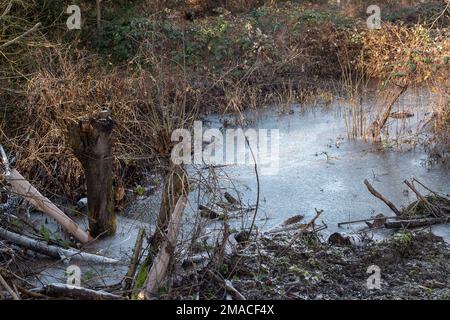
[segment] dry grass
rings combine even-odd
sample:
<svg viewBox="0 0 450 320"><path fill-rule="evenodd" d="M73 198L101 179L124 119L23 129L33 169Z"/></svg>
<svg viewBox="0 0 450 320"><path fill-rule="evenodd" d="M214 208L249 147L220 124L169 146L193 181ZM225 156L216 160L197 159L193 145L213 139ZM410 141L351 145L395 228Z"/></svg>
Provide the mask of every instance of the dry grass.
<svg viewBox="0 0 450 320"><path fill-rule="evenodd" d="M70 50L53 49L47 63L41 62L46 67L36 73L28 83L26 98L17 109L4 116L2 123L2 138L7 149L18 158L16 165L21 172L37 181L39 185L66 195L74 195L83 192L78 188L82 187L84 179L80 165L73 155L65 140L67 123L97 112L103 107L110 107L116 126L113 134L116 169L115 184L120 186L137 178L144 168L148 169L150 164L157 165L156 161L170 157L170 135L173 129L181 127L189 120L196 106L195 92L187 90L184 80L163 71L154 76L143 70L136 71L126 70L105 70L98 65L97 57L79 53L75 59Z"/></svg>
<svg viewBox="0 0 450 320"><path fill-rule="evenodd" d="M342 72L342 85L351 105L346 118L349 136L356 138L365 136L369 124L368 121L373 121L381 115L390 96L400 85L412 88L430 88L435 97L431 109L433 113L432 119L427 122L427 129L431 129L435 134L427 139L425 144L435 145L430 153L435 156L445 154L448 137L449 120L448 113L449 62L450 42L448 38L448 29L436 30L428 29L421 25L410 27L386 23L381 30L373 31L360 31L353 34L347 44L357 43L359 54L353 52L349 54L347 48L343 47L339 55ZM376 80L379 84L374 87L379 93L375 99L378 103L369 110L364 110L363 105L367 103L368 79Z"/></svg>
<svg viewBox="0 0 450 320"><path fill-rule="evenodd" d="M291 104L304 102L314 95L323 95L324 80L341 78L345 92L352 102L347 118L350 136L363 136L369 117L362 108L368 78L378 78L386 88L393 83L430 86L440 97L431 126L439 135L441 141L448 139L449 114L448 109L448 55L450 51L447 29L429 30L422 26L408 27L400 25L386 24L382 30L373 32L349 29L344 22L327 12L317 11L315 6L300 7L291 3L275 6L269 1L250 15L216 14L192 23L171 18L158 22L140 38L132 39L139 45L136 54L121 67L106 66L99 61L104 58L61 45L44 49L28 48L28 57L32 56L34 63L21 95L14 94L0 97L7 102L0 116L1 141L17 158L17 166L25 175L50 191L72 196L83 193L83 177L80 166L64 142L66 123L95 112L105 106L111 108L115 121L116 186L124 186L136 182L142 172L155 164L165 167L171 149L170 132L189 123L198 109L200 113L214 111L242 114L242 110L276 104L286 107ZM227 5L235 5L245 12L241 1L228 1ZM10 68L17 65L4 60L1 68ZM15 76L23 77L23 67ZM152 5L158 6L159 1L150 1Z"/></svg>

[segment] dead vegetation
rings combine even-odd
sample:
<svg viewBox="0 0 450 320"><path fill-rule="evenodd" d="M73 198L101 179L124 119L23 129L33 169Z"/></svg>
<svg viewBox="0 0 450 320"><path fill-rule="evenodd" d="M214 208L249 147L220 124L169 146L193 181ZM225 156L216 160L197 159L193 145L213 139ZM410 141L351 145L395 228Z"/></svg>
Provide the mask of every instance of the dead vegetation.
<svg viewBox="0 0 450 320"><path fill-rule="evenodd" d="M282 105L321 100L329 103L333 96L333 85L322 79L333 79L344 82L344 90L354 105L347 120L351 136L366 137L376 121L377 138L385 118L378 120L378 115L385 114L386 104L369 111L363 108L368 79L379 79L382 95L387 97L398 86L428 86L438 96L433 114L426 122L426 129L435 133L424 142L432 155L443 156L448 138L448 98L445 92L448 70L446 53L450 50L445 28L439 29L436 24L430 29L423 25L407 26L385 22L381 31L369 32L360 24L352 30L345 12L349 5L343 3L342 13L336 14L320 4L311 5L264 3L244 3L253 10L245 10L243 2L214 3L226 11L208 14L192 22L170 17L170 13L160 12L145 22L133 20L122 29L110 29L105 22L103 38L116 32L120 38L113 43L96 39L99 55L75 47L76 43L50 44L48 40L24 54L12 51L14 57L26 57L36 62L34 66L21 67L20 74L28 73L21 85L22 95L6 95L0 125L3 144L16 158L16 167L27 177L49 191L59 190L72 198L84 194L81 166L70 153L64 140L66 123L105 107L110 108L118 125L114 132L115 146L115 186L121 189L141 179L142 168L154 163L158 153L167 152L168 132L192 117L196 110L203 112L217 111L238 114L248 108L260 108L274 103ZM177 108L176 123L164 123ZM29 46L16 45L13 49L29 47L37 41L25 37ZM201 1L191 5L210 8L210 4ZM114 17L105 4L104 17ZM30 3L23 14L29 14L34 7ZM171 10L178 10L175 4L164 4ZM127 59L116 61L123 50ZM447 15L444 10L438 19L446 19ZM153 2L142 6L163 6ZM362 15L358 13L356 21L363 22ZM102 60L118 66L104 65ZM387 9L393 4L386 0ZM21 28L27 30L32 22ZM233 6L242 8L236 11ZM12 65L5 62L4 67Z"/></svg>
<svg viewBox="0 0 450 320"><path fill-rule="evenodd" d="M208 266L201 268L182 277L165 297L171 299L236 299L235 290L248 299L390 299L394 298L411 299L448 299L448 245L429 233L400 233L392 239L379 243L370 243L360 247L327 245L321 243L313 236L292 237L295 231L264 237L247 245L241 245L236 254L226 259L221 269L215 270ZM368 275L367 270L372 264L381 267L381 290L369 290L366 285ZM223 284L228 278L233 290Z"/></svg>
<svg viewBox="0 0 450 320"><path fill-rule="evenodd" d="M365 29L363 7L342 6L343 12L352 11L354 20L318 4L277 3L277 1L187 1L181 9L161 1L145 1L142 7L152 15L142 20L125 21L118 28L102 21L102 33L89 39L63 39L49 33L50 42L33 27L34 21L5 14L10 25L3 25L0 49L2 56L2 108L0 116L0 137L15 167L47 194L69 203L86 193L83 169L70 146L67 127L105 108L109 109L115 122L113 141L114 196L117 203L123 200L125 188L146 184L143 175L151 169L162 176L162 198L155 231L145 244L136 245L136 252L125 289L106 288L113 293L84 291L74 292L63 286L52 285L36 289L21 277L30 274L29 270L22 270L25 257L16 245L0 241L0 282L7 292L0 294L13 298L25 297L37 299L72 294L71 298L137 298L142 288L147 287L148 296L167 298L278 298L336 298L345 295L344 281L352 283L347 298L426 297L447 298L448 247L430 236L401 236L390 243L374 244L372 250L337 248L321 243L316 233L327 226L314 224L321 212L309 223L288 224L261 237L252 227L258 206L246 208L236 199L238 206L228 197L223 198L216 173L209 167L209 177L198 179L212 200L198 208L191 237L180 245L175 242L177 232L171 219L181 219L181 213L173 214L178 202L191 190L192 184L183 167L171 165L170 158L172 148L171 133L176 128L189 127L194 119L213 111L236 114L237 123L243 122L242 111L249 108L256 109L275 103L281 106L312 101L328 105L333 98L332 88L340 87L353 104L346 119L350 136L378 139L400 96L410 87L426 86L438 96L426 128L434 134L425 142L438 156L447 153L449 116L448 87L449 44L447 7L435 0L441 11L426 17L427 24L398 24L395 17L383 24L383 30L370 32ZM395 228L407 228L413 219L448 219L448 199L442 196L418 194L419 199L401 212ZM407 268L391 272L387 281L396 290L373 293L361 289L366 275L360 263L377 264L392 271L392 262L400 262ZM364 110L364 95L370 80L375 80L385 99L376 110ZM407 272L419 272L412 295L406 284L395 282L394 276L405 276ZM251 226L244 223L240 233L230 229L229 220L235 216L250 216ZM1 216L0 226L26 225L26 218ZM205 221L214 220L219 226L205 240ZM441 264L421 262L420 255L437 255ZM182 264L192 268L179 278L174 271ZM33 230L28 235L47 242L55 241ZM20 2L26 17L32 16L32 6ZM425 244L422 252L417 245L422 239ZM162 10L153 16L153 5ZM107 9L102 18L113 16ZM330 290L328 295L320 294L324 288ZM404 251L412 254L404 260ZM431 272L437 275L435 280L430 279ZM17 39L13 46L8 39ZM287 261L299 261L292 266ZM153 280L145 285L148 276Z"/></svg>

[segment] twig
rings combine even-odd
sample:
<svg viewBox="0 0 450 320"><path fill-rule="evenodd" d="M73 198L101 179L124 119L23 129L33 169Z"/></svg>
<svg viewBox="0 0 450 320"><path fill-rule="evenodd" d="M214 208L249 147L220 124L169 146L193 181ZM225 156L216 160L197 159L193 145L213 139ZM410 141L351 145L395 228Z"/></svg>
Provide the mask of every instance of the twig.
<svg viewBox="0 0 450 320"><path fill-rule="evenodd" d="M42 25L41 24L40 22L39 22L30 29L25 32L24 33L9 41L0 46L0 49L3 49L8 46L16 42L22 38L33 32Z"/></svg>
<svg viewBox="0 0 450 320"><path fill-rule="evenodd" d="M11 8L13 4L12 0L7 6L5 10L1 16L0 15L0 19L2 19L9 13Z"/></svg>
<svg viewBox="0 0 450 320"><path fill-rule="evenodd" d="M397 219L398 217L396 216L394 217L387 217L377 218L377 217L365 219L355 220L343 222L341 222L337 224L338 226L339 227L343 225L352 224L354 223L367 222L375 220L393 219Z"/></svg>
<svg viewBox="0 0 450 320"><path fill-rule="evenodd" d="M370 193L382 201L398 216L402 215L401 214L401 213L393 203L387 199L374 189L372 185L369 183L367 179L365 179L364 182Z"/></svg>
<svg viewBox="0 0 450 320"><path fill-rule="evenodd" d="M128 271L123 281L122 286L122 290L126 291L130 290L133 280L137 267L138 263L137 262L142 248L143 240L145 234L144 229L140 228L133 251L133 255L132 255Z"/></svg>
<svg viewBox="0 0 450 320"><path fill-rule="evenodd" d="M100 4L101 0L96 0L96 10L97 18L96 16L97 20L97 28L100 29L101 25L101 6Z"/></svg>
<svg viewBox="0 0 450 320"><path fill-rule="evenodd" d="M288 248L291 247L298 238L306 233L307 233L308 228L312 227L311 233L313 233L326 229L327 227L326 225L318 228L316 229L314 228L315 224L315 222L323 212L323 210L317 210L315 207L316 214L314 218L304 226L299 231L286 246L283 251L280 252L280 255L283 255Z"/></svg>
<svg viewBox="0 0 450 320"><path fill-rule="evenodd" d="M413 228L425 226L429 226L435 224L447 223L448 222L448 218L424 218L420 219L400 220L388 222L385 223L385 227L389 229L411 228Z"/></svg>
<svg viewBox="0 0 450 320"><path fill-rule="evenodd" d="M417 182L419 184L425 189L431 193L432 193L437 196L439 196L441 195L437 192L432 190L426 186L421 182L417 179L415 178L414 177L412 181L415 182Z"/></svg>
<svg viewBox="0 0 450 320"><path fill-rule="evenodd" d="M22 294L22 296L25 295L31 298L36 299L48 299L49 297L43 294L31 291L27 289L20 286L17 286L18 292L19 290Z"/></svg>
<svg viewBox="0 0 450 320"><path fill-rule="evenodd" d="M249 231L249 236L250 236L254 226L258 210L259 206L260 196L260 184L258 171L257 162L254 154L247 137L245 137L247 144L249 147L252 157L254 161L254 168L256 177L257 187L257 196L255 210L252 221Z"/></svg>
<svg viewBox="0 0 450 320"><path fill-rule="evenodd" d="M374 122L370 128L369 128L372 132L372 139L375 140L379 139L381 132L381 131L385 125L390 115L391 111L392 108L395 103L400 97L407 89L409 85L405 85L403 86L397 85L400 89L401 90L397 92L389 103L384 110L381 116L381 118Z"/></svg>
<svg viewBox="0 0 450 320"><path fill-rule="evenodd" d="M427 199L417 191L417 190L408 180L404 180L404 182L416 195L424 204L427 208L436 218L439 217L440 217L440 213L436 211L435 207L429 203Z"/></svg>
<svg viewBox="0 0 450 320"><path fill-rule="evenodd" d="M10 173L10 166L8 158L5 151L4 150L3 146L0 143L0 151L1 161L3 165L5 168L5 175L9 175Z"/></svg>
<svg viewBox="0 0 450 320"><path fill-rule="evenodd" d="M0 284L10 293L14 300L20 300L20 299L16 293L14 292L0 273Z"/></svg>

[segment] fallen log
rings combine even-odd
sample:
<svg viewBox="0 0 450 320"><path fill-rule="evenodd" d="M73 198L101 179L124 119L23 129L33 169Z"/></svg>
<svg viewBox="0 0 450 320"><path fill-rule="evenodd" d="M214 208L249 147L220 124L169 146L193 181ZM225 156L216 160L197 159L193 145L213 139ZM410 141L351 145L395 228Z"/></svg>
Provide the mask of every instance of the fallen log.
<svg viewBox="0 0 450 320"><path fill-rule="evenodd" d="M410 228L414 228L433 225L436 224L447 223L449 219L445 218L422 218L418 219L400 220L393 221L389 221L384 224L386 228L391 229Z"/></svg>
<svg viewBox="0 0 450 320"><path fill-rule="evenodd" d="M220 214L212 209L200 204L198 206L199 211L200 209L200 214L203 218L212 219L216 219L220 217Z"/></svg>
<svg viewBox="0 0 450 320"><path fill-rule="evenodd" d="M45 213L56 220L68 233L72 235L81 242L86 243L92 240L89 234L80 227L47 198L45 197L35 188L15 169L11 169L5 176L7 182L10 184L14 191L37 209Z"/></svg>
<svg viewBox="0 0 450 320"><path fill-rule="evenodd" d="M29 238L19 234L12 232L0 227L0 237L12 243L25 248L54 258L66 260L67 259L71 259L90 262L97 263L104 263L115 264L121 261L114 259L94 254L83 252L79 250L73 249L66 249L51 245L48 245L46 242L34 239Z"/></svg>
<svg viewBox="0 0 450 320"><path fill-rule="evenodd" d="M407 89L409 85L403 85L405 86L400 86L400 90L395 93L389 102L381 113L380 117L374 121L372 123L367 130L366 135L374 141L380 141L381 132L391 114L391 111L394 104Z"/></svg>
<svg viewBox="0 0 450 320"><path fill-rule="evenodd" d="M391 201L390 201L374 189L372 185L369 183L367 179L366 180L365 178L364 183L371 194L385 203L397 216L401 216L401 213Z"/></svg>
<svg viewBox="0 0 450 320"><path fill-rule="evenodd" d="M49 296L60 298L67 298L81 300L124 300L123 296L112 294L102 290L94 290L77 286L60 283L52 283L40 288L32 290L35 292Z"/></svg>
<svg viewBox="0 0 450 320"><path fill-rule="evenodd" d="M181 219L186 203L187 199L184 195L179 197L179 198L169 221L166 239L157 255L149 272L145 292L145 297L149 299L153 298L156 294L159 288L166 276L169 263L175 249L176 242L181 223Z"/></svg>

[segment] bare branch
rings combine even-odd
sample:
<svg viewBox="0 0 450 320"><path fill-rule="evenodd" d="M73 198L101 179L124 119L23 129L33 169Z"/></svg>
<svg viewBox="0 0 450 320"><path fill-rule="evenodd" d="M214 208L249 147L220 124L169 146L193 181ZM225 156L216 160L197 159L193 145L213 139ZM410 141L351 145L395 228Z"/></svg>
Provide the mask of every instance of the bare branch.
<svg viewBox="0 0 450 320"><path fill-rule="evenodd" d="M40 21L39 23L38 23L30 29L25 32L17 37L7 42L0 46L0 49L3 49L8 46L16 42L22 38L33 32L38 29L41 25Z"/></svg>
<svg viewBox="0 0 450 320"><path fill-rule="evenodd" d="M0 17L0 19L2 19L9 13L13 3L12 0L8 5L3 13Z"/></svg>

